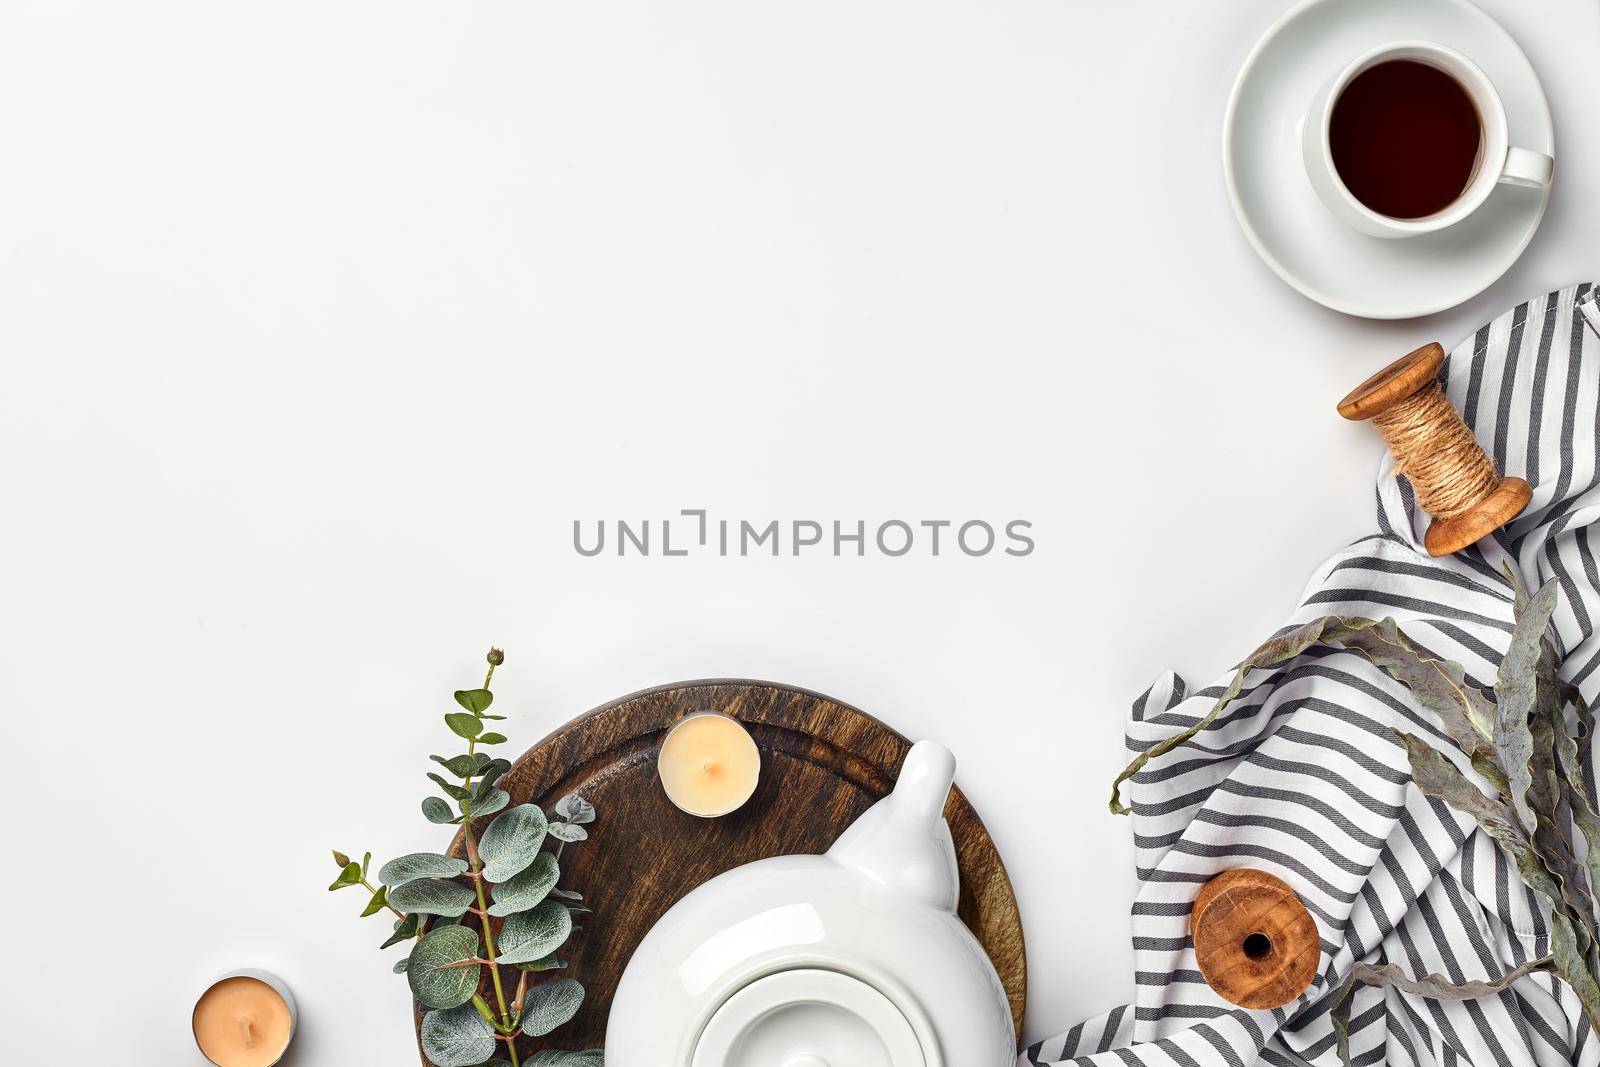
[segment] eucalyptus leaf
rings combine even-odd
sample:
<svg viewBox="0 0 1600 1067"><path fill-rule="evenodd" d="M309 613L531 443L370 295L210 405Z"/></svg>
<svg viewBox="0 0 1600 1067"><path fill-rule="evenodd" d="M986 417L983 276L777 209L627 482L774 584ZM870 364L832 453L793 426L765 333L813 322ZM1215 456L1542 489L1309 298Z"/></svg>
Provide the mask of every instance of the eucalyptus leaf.
<svg viewBox="0 0 1600 1067"><path fill-rule="evenodd" d="M573 978L562 978L533 987L528 993L523 1004L520 1025L524 1034L535 1037L545 1036L574 1017L581 1006L585 992L583 986Z"/></svg>
<svg viewBox="0 0 1600 1067"><path fill-rule="evenodd" d="M416 935L420 922L420 916L415 913L401 917L395 921L392 935L380 945L380 949L386 949L411 938Z"/></svg>
<svg viewBox="0 0 1600 1067"><path fill-rule="evenodd" d="M1336 1045L1341 1062L1349 1067L1348 1028L1353 989L1359 984L1397 988L1403 991L1435 1000L1459 1001L1474 999L1502 991L1518 980L1530 974L1555 970L1556 964L1553 956L1544 956L1517 967L1495 980L1477 980L1455 983L1439 974L1429 974L1419 979L1413 979L1395 965L1356 963L1347 984L1336 994L1330 1012L1336 1036Z"/></svg>
<svg viewBox="0 0 1600 1067"><path fill-rule="evenodd" d="M361 914L362 917L369 917L383 910L387 904L387 886L380 885L372 896Z"/></svg>
<svg viewBox="0 0 1600 1067"><path fill-rule="evenodd" d="M422 801L421 807L424 815L430 822L438 824L446 824L454 821L455 813L445 801L435 796L429 796Z"/></svg>
<svg viewBox="0 0 1600 1067"><path fill-rule="evenodd" d="M583 899L582 894L575 891L559 888L555 888L550 891L550 896L563 900L570 901L580 901Z"/></svg>
<svg viewBox="0 0 1600 1067"><path fill-rule="evenodd" d="M493 695L491 691L482 688L470 690L456 691L453 696L459 705L475 716L487 710L493 702Z"/></svg>
<svg viewBox="0 0 1600 1067"><path fill-rule="evenodd" d="M1531 767L1534 745L1529 720L1538 699L1537 667L1543 652L1544 637L1555 606L1558 586L1553 578L1530 598L1518 597L1510 645L1499 666L1495 686L1497 702L1493 733L1493 746L1500 766L1507 776L1511 803L1525 832L1530 836L1537 832L1537 817L1528 797L1533 775Z"/></svg>
<svg viewBox="0 0 1600 1067"><path fill-rule="evenodd" d="M364 855L360 865L362 878L364 879L367 877L372 857L372 853L368 850Z"/></svg>
<svg viewBox="0 0 1600 1067"><path fill-rule="evenodd" d="M471 790L465 787L449 781L436 772L428 772L427 777L437 785L446 795L459 802L470 799L473 795Z"/></svg>
<svg viewBox="0 0 1600 1067"><path fill-rule="evenodd" d="M459 917L467 911L474 899L474 891L453 881L430 879L417 879L396 887L389 893L389 903L405 914L434 915L450 917Z"/></svg>
<svg viewBox="0 0 1600 1067"><path fill-rule="evenodd" d="M352 861L348 862L328 888L330 892L343 888L360 884L361 880L361 869L358 863Z"/></svg>
<svg viewBox="0 0 1600 1067"><path fill-rule="evenodd" d="M557 821L549 824L548 829L549 836L553 837L561 841L570 843L585 840L588 836L587 831L581 826L570 823Z"/></svg>
<svg viewBox="0 0 1600 1067"><path fill-rule="evenodd" d="M594 806L578 794L567 794L560 799L555 806L555 813L566 821L575 824L587 824L595 821L596 813Z"/></svg>
<svg viewBox="0 0 1600 1067"><path fill-rule="evenodd" d="M492 760L486 753L465 753L447 758L432 754L429 758L443 766L458 778L476 777Z"/></svg>
<svg viewBox="0 0 1600 1067"><path fill-rule="evenodd" d="M547 900L530 910L514 914L507 918L497 938L498 959L509 965L535 960L551 954L566 941L572 930L571 916L561 904Z"/></svg>
<svg viewBox="0 0 1600 1067"><path fill-rule="evenodd" d="M538 959L514 965L522 971L534 973L565 969L569 966L567 962L552 956L546 956Z"/></svg>
<svg viewBox="0 0 1600 1067"><path fill-rule="evenodd" d="M482 777L480 784L487 783L492 784L497 782L512 766L511 761L501 758L494 758L487 761L479 773Z"/></svg>
<svg viewBox="0 0 1600 1067"><path fill-rule="evenodd" d="M466 872L468 868L467 863L459 859L436 853L420 852L405 855L389 861L379 871L379 879L392 887L421 878L445 878L454 877Z"/></svg>
<svg viewBox="0 0 1600 1067"><path fill-rule="evenodd" d="M497 788L492 788L481 797L475 798L471 803L472 816L478 818L490 815L500 811L509 803L509 794Z"/></svg>
<svg viewBox="0 0 1600 1067"><path fill-rule="evenodd" d="M526 869L504 882L492 886L491 892L494 902L488 910L491 916L502 917L530 909L546 899L558 880L560 874L558 862L552 853L546 851L539 853Z"/></svg>
<svg viewBox="0 0 1600 1067"><path fill-rule="evenodd" d="M504 811L484 832L477 848L484 863L483 876L493 883L504 882L528 867L539 853L548 829L547 817L537 805L523 804Z"/></svg>
<svg viewBox="0 0 1600 1067"><path fill-rule="evenodd" d="M466 963L478 956L479 938L477 931L463 926L445 926L429 931L412 950L407 976L413 995L426 1007L438 1009L453 1008L467 1003L476 992L483 965Z"/></svg>
<svg viewBox="0 0 1600 1067"><path fill-rule="evenodd" d="M531 1058L522 1060L524 1067L604 1067L603 1049L588 1050L573 1052L554 1050L544 1050L535 1052Z"/></svg>
<svg viewBox="0 0 1600 1067"><path fill-rule="evenodd" d="M482 732L483 726L482 721L474 715L463 712L445 714L444 721L454 734L470 741L475 738Z"/></svg>
<svg viewBox="0 0 1600 1067"><path fill-rule="evenodd" d="M1428 658L1398 630L1391 618L1379 621L1355 617L1324 616L1266 641L1241 663L1229 685L1205 715L1192 726L1151 746L1135 758L1114 780L1109 808L1115 814L1128 814L1133 810L1120 799L1120 784L1135 775L1150 760L1178 748L1209 727L1242 691L1250 672L1286 662L1319 644L1350 648L1374 659L1382 669L1384 663L1410 664L1413 656L1423 664L1404 667L1403 682L1417 684L1413 691L1420 701L1440 714L1448 735L1470 740L1487 732L1488 700L1468 683L1459 664Z"/></svg>
<svg viewBox="0 0 1600 1067"><path fill-rule="evenodd" d="M420 1037L422 1051L436 1067L474 1067L493 1055L496 1049L495 1031L470 1003L451 1009L430 1011L423 1016Z"/></svg>
<svg viewBox="0 0 1600 1067"><path fill-rule="evenodd" d="M503 734L491 731L481 734L477 739L478 743L486 745L501 744L507 742L507 737Z"/></svg>
<svg viewBox="0 0 1600 1067"><path fill-rule="evenodd" d="M410 959L409 954L396 961L392 968L392 973L399 974L407 973L409 967Z"/></svg>

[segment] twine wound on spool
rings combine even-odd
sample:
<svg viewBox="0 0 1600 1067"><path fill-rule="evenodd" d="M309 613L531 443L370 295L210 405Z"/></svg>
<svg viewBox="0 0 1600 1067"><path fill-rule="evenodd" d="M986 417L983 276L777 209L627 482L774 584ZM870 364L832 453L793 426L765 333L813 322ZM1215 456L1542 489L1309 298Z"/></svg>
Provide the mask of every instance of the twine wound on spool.
<svg viewBox="0 0 1600 1067"><path fill-rule="evenodd" d="M1518 515L1531 499L1531 489L1522 478L1503 477L1445 395L1437 377L1444 360L1443 347L1433 342L1402 357L1361 384L1340 402L1338 412L1348 420L1372 420L1387 444L1396 464L1395 473L1406 477L1416 491L1418 503L1434 520L1424 536L1424 545L1433 557L1451 554L1485 537Z"/></svg>

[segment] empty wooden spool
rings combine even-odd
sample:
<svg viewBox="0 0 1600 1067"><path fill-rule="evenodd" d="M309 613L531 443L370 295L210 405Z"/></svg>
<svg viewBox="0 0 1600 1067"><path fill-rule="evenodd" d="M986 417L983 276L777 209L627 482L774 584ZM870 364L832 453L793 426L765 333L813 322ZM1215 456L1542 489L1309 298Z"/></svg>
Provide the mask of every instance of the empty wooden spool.
<svg viewBox="0 0 1600 1067"><path fill-rule="evenodd" d="M1207 882L1193 904L1191 930L1198 967L1207 984L1227 1001L1251 1010L1279 1008L1303 994L1315 977L1320 956L1320 938L1314 921L1289 885L1269 874L1249 867L1225 871Z"/></svg>
<svg viewBox="0 0 1600 1067"><path fill-rule="evenodd" d="M1494 487L1461 511L1441 518L1436 514L1424 537L1424 545L1432 557L1448 555L1477 542L1516 517L1531 500L1531 487L1522 478L1501 476ZM1356 387L1338 405L1339 414L1350 420L1375 420L1410 398L1432 388L1446 355L1439 343L1430 343L1401 357ZM1487 462L1492 469L1493 462L1474 441L1474 462ZM1452 407L1448 417L1471 436ZM1402 456L1387 432L1384 436L1397 460ZM1427 495L1419 485L1419 498Z"/></svg>

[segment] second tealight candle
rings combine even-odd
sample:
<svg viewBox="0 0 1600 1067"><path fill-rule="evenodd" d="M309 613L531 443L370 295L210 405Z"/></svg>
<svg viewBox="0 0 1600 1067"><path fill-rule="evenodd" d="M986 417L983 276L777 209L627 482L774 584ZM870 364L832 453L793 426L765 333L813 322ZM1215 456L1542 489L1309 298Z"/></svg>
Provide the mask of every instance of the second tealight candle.
<svg viewBox="0 0 1600 1067"><path fill-rule="evenodd" d="M658 774L669 799L684 812L707 818L723 816L742 806L754 792L760 775L760 752L747 730L734 718L714 711L700 711L683 718L669 730L658 756Z"/></svg>

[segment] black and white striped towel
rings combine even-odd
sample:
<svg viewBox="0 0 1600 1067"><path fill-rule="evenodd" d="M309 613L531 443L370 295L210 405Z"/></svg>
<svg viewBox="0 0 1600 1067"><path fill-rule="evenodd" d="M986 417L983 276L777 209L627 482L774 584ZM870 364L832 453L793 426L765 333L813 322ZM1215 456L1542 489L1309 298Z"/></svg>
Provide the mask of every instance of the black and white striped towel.
<svg viewBox="0 0 1600 1067"><path fill-rule="evenodd" d="M1130 784L1140 887L1132 908L1136 1001L1029 1048L1021 1063L1214 1067L1338 1063L1327 1003L1357 960L1395 963L1414 976L1436 971L1456 980L1492 977L1547 951L1545 916L1496 846L1471 821L1411 786L1405 757L1388 730L1398 725L1450 747L1433 716L1416 708L1404 689L1355 652L1320 650L1249 678L1244 695L1193 741L1150 763ZM1526 302L1485 326L1451 353L1444 370L1449 396L1505 473L1523 476L1535 491L1529 509L1497 537L1447 559L1431 559L1421 546L1428 519L1416 506L1412 488L1384 462L1377 489L1378 533L1354 543L1318 568L1290 625L1326 614L1395 618L1431 654L1459 661L1474 681L1491 684L1511 629L1511 597L1500 567L1508 562L1531 588L1555 575L1563 589L1555 621L1565 674L1593 704L1600 695L1600 311L1592 283ZM1600 1042L1588 1029L1573 993L1547 975L1535 975L1499 995L1463 1003L1442 1003L1364 986L1352 1002L1351 1052L1354 1063L1477 1067L1600 1063ZM1318 977L1306 994L1281 1010L1249 1011L1231 1006L1207 988L1197 970L1189 932L1189 907L1202 882L1236 865L1262 868L1290 883L1316 920L1323 944ZM1177 676L1168 674L1134 705L1128 729L1129 752L1144 749L1200 719L1224 684L1190 694Z"/></svg>

